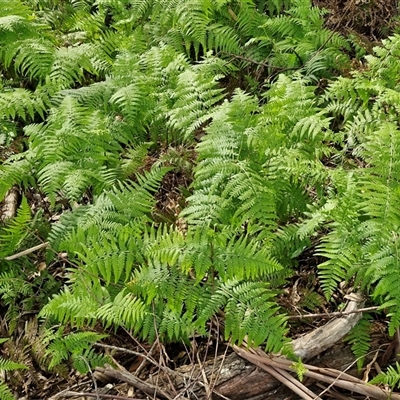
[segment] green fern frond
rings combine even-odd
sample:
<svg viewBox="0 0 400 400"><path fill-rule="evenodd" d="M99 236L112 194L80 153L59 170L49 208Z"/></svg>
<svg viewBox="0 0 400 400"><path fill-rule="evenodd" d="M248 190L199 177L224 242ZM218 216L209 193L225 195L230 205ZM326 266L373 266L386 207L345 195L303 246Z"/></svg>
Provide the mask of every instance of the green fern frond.
<svg viewBox="0 0 400 400"><path fill-rule="evenodd" d="M214 49L217 51L222 51L235 54L239 53L240 47L240 38L238 34L234 28L229 26L223 25L219 23L215 23L208 26L207 41L207 48Z"/></svg>
<svg viewBox="0 0 400 400"><path fill-rule="evenodd" d="M400 386L400 365L397 361L395 365L396 366L389 366L386 372L381 372L369 382L372 384L380 384L389 385L390 389L399 388Z"/></svg>
<svg viewBox="0 0 400 400"><path fill-rule="evenodd" d="M47 344L46 355L51 357L51 360L49 364L49 370L60 364L71 357L74 361L78 360L82 357L84 359L93 354L89 349L91 345L107 336L92 332L81 332L73 333L63 336L62 334L62 330L57 331L54 335L48 334L45 340ZM90 367L90 358L88 358L86 368L82 368L85 373ZM78 362L79 367L83 366ZM94 357L95 360L99 358L98 357Z"/></svg>
<svg viewBox="0 0 400 400"><path fill-rule="evenodd" d="M108 364L112 363L112 359L106 355L98 354L92 349L86 349L80 354L73 354L72 356L73 366L79 373L84 374L94 371L96 367L103 367L106 363Z"/></svg>
<svg viewBox="0 0 400 400"><path fill-rule="evenodd" d="M109 286L112 281L116 284L120 282L125 282L129 279L131 271L137 258L136 254L139 246L132 236L132 229L123 229L122 226L120 232L116 237L113 231L109 234L105 232L95 242L88 240L86 245L76 249L76 253L85 265L85 269L87 273L93 276L97 276Z"/></svg>
<svg viewBox="0 0 400 400"><path fill-rule="evenodd" d="M85 78L85 72L96 75L98 71L94 68L92 60L93 54L93 46L86 44L81 44L80 46L72 47L62 47L57 49L54 55L54 61L50 71L50 79L56 83L60 89L64 89L69 88L78 82L82 82Z"/></svg>
<svg viewBox="0 0 400 400"><path fill-rule="evenodd" d="M109 297L103 290L97 298L96 295L99 290L94 287L89 289L87 285L81 290L77 289L73 292L66 286L60 294L53 295L51 301L42 308L40 312L40 316L56 319L61 324L73 323L78 329L94 322L96 317L96 313L102 301L104 301Z"/></svg>
<svg viewBox="0 0 400 400"><path fill-rule="evenodd" d="M130 293L123 290L113 299L113 301L105 304L98 309L97 313L97 317L104 322L105 326L109 326L113 324L116 326L124 326L128 329L133 329L137 332L141 327L146 314L150 313L149 307L145 305L141 299L134 296Z"/></svg>
<svg viewBox="0 0 400 400"><path fill-rule="evenodd" d="M31 210L26 197L23 197L21 204L17 212L17 216L10 221L6 221L6 226L0 229L0 257L4 257L10 255L17 250L25 238L29 235L29 231L28 226L31 220Z"/></svg>
<svg viewBox="0 0 400 400"><path fill-rule="evenodd" d="M253 346L259 345L265 341L267 352L274 352L281 351L285 343L286 326L286 317L278 314L278 308L274 301L270 301L276 295L269 290L268 284L252 282L240 283L231 280L217 290L230 292L232 297L229 298L225 309L226 314L225 325L225 339L231 338L233 341L241 343L247 335L247 342Z"/></svg>
<svg viewBox="0 0 400 400"><path fill-rule="evenodd" d="M11 371L19 369L25 369L27 368L25 365L1 358L0 359L0 370L5 371Z"/></svg>
<svg viewBox="0 0 400 400"><path fill-rule="evenodd" d="M198 59L199 45L201 45L205 51L206 49L206 39L207 27L210 22L210 16L212 8L212 2L209 0L195 0L190 3L184 1L180 1L176 9L177 21L182 32L188 53L189 53L191 44L193 43L195 49L196 57Z"/></svg>
<svg viewBox="0 0 400 400"><path fill-rule="evenodd" d="M363 316L363 317L357 324L349 333L344 340L351 344L351 348L354 354L357 359L357 367L359 371L362 369L365 357L367 354L370 348L371 339L370 335L371 331L371 319L368 314Z"/></svg>
<svg viewBox="0 0 400 400"><path fill-rule="evenodd" d="M0 381L0 399L3 400L15 400L14 394L12 392L5 383L4 383Z"/></svg>
<svg viewBox="0 0 400 400"><path fill-rule="evenodd" d="M13 62L17 71L18 71L22 74L27 75L32 79L38 78L43 80L50 71L55 59L53 44L50 42L39 39L33 39L29 40L24 40L18 48L18 51L15 56Z"/></svg>
<svg viewBox="0 0 400 400"><path fill-rule="evenodd" d="M0 95L1 116L4 118L10 118L12 119L21 118L25 121L29 119L34 120L35 114L39 114L43 118L46 107L42 100L36 95L22 88L18 88L8 91L3 91Z"/></svg>
<svg viewBox="0 0 400 400"><path fill-rule="evenodd" d="M220 76L215 76L211 78L199 74L194 71L188 70L180 74L174 97L176 100L173 107L168 113L168 125L173 129L182 132L182 136L185 141L192 137L194 131L200 127L210 116L208 114L210 108L224 98L223 90L217 87L217 82Z"/></svg>
<svg viewBox="0 0 400 400"><path fill-rule="evenodd" d="M360 264L361 254L361 249L356 232L350 232L346 230L335 230L324 237L321 244L317 248L317 255L328 258L329 259L318 266L321 285L327 298L330 299L334 291L339 283L345 280L350 270L354 270Z"/></svg>
<svg viewBox="0 0 400 400"><path fill-rule="evenodd" d="M15 185L21 185L25 187L29 187L29 184L34 184L34 180L31 174L32 169L32 165L31 161L18 155L15 159L9 158L4 164L0 165L0 199L3 200L9 190Z"/></svg>

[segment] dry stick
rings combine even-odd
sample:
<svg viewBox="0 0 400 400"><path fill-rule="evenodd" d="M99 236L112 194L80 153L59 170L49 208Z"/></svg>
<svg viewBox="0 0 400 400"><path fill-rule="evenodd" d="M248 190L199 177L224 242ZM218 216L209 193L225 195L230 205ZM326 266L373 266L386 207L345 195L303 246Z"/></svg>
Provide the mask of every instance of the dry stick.
<svg viewBox="0 0 400 400"><path fill-rule="evenodd" d="M359 383L363 385L366 384L362 381L357 378L347 374L343 371L336 370L327 368L323 368L325 369L322 369L322 375L324 375L331 376L335 380L318 395L321 396L326 392L330 390L335 384L336 381L337 383L341 377L342 379L340 380L345 381ZM316 371L321 371L321 368L312 366L310 366L310 369L314 369ZM283 360L285 365L290 368L290 365L285 361L289 361L287 360ZM276 363L276 360L279 360L279 358L274 358L273 363ZM279 366L279 361L278 364Z"/></svg>
<svg viewBox="0 0 400 400"><path fill-rule="evenodd" d="M198 353L196 354L199 365L199 368L201 372L205 386L206 396L206 400L210 400L212 395L212 393L209 382L208 381L207 376L200 358Z"/></svg>
<svg viewBox="0 0 400 400"><path fill-rule="evenodd" d="M140 373L146 365L146 363L149 361L143 358L142 362L136 370L134 374L135 376L139 376ZM148 353L151 357L157 344L157 342L155 342L147 353L147 355Z"/></svg>
<svg viewBox="0 0 400 400"><path fill-rule="evenodd" d="M88 380L80 382L80 383L74 385L69 387L70 388L65 389L49 398L48 400L55 400L58 398L63 396L65 394L63 393L71 392L71 390L69 389L77 388L79 387L87 384L90 383L91 379L88 379Z"/></svg>
<svg viewBox="0 0 400 400"><path fill-rule="evenodd" d="M244 358L265 371L271 375L290 389L295 393L305 400L323 400L290 375L285 372L280 368L275 368L271 364L267 366L264 357L260 356L249 352L233 344L233 349L240 357Z"/></svg>
<svg viewBox="0 0 400 400"><path fill-rule="evenodd" d="M115 370L107 365L105 368L100 367L96 367L96 371L100 372L115 379L121 380L128 383L137 388L143 392L149 395L154 396L157 394L161 397L169 400L173 400L173 397L169 396L168 394L157 387L138 378L128 372Z"/></svg>
<svg viewBox="0 0 400 400"><path fill-rule="evenodd" d="M315 384L318 388L322 389L322 392L318 395L322 396L321 395L326 393L337 400L356 400L356 399L348 397L348 396L341 394L336 391L331 391L331 386L325 387L322 383L316 382Z"/></svg>
<svg viewBox="0 0 400 400"><path fill-rule="evenodd" d="M115 350L118 351L133 355L142 357L148 361L152 364L158 367L159 365L154 359L150 357L139 352L111 345L108 345L100 343L94 343L94 346L101 347L107 349Z"/></svg>
<svg viewBox="0 0 400 400"><path fill-rule="evenodd" d="M386 400L389 398L392 400L400 400L400 394L386 391L376 386L366 384L365 382L360 379L351 376L343 372L332 369L326 369L315 367L310 365L304 364L304 366L307 370L303 375L319 381L322 381L342 388L351 391L380 400ZM254 363L254 361L278 369L284 369L288 371L292 371L291 366L294 362L275 356L270 357L265 354L262 356L258 354L253 354L246 350L235 345L232 347L239 355ZM341 375L341 379L337 378ZM335 374L335 376L330 376Z"/></svg>
<svg viewBox="0 0 400 400"><path fill-rule="evenodd" d="M142 399L134 398L115 395L105 394L100 393L97 395L97 394L81 392L66 391L65 393L59 394L58 393L57 397L84 397L82 396L89 397L94 397L98 396L98 397L102 398L120 400L144 400Z"/></svg>
<svg viewBox="0 0 400 400"><path fill-rule="evenodd" d="M336 342L342 339L356 324L362 317L362 313L350 313L339 318L333 319L326 324L299 338L293 341L293 350L296 355L304 360L309 359L319 354L323 351L329 348ZM355 311L362 307L364 303L362 299L358 300L351 300L346 307L345 312Z"/></svg>
<svg viewBox="0 0 400 400"><path fill-rule="evenodd" d="M222 359L217 373L214 381L212 385L212 390L213 392L216 385L221 374L222 368L223 368L229 346L226 346L226 347L225 351L223 355L223 359ZM218 340L217 343L215 357L215 361L217 357L218 344ZM218 333L219 335L219 332ZM214 366L213 367L214 369Z"/></svg>
<svg viewBox="0 0 400 400"><path fill-rule="evenodd" d="M25 250L10 256L4 258L5 260L10 261L21 257L29 254L36 251L41 249L47 247L49 243L47 242L45 242L38 245Z"/></svg>
<svg viewBox="0 0 400 400"><path fill-rule="evenodd" d="M371 307L361 308L356 310L344 311L346 310L342 311L327 313L303 314L299 315L289 316L289 319L296 319L317 318L328 318L344 316L352 314L366 312L378 310L381 307L377 306L373 306Z"/></svg>
<svg viewBox="0 0 400 400"><path fill-rule="evenodd" d="M95 392L96 392L97 396L97 400L100 400L100 396L98 396L98 388L96 379L90 366L88 362L85 358L81 356L80 358L81 358L88 368L88 371L92 379L93 384Z"/></svg>
<svg viewBox="0 0 400 400"><path fill-rule="evenodd" d="M145 355L136 351L131 350L115 346L98 343L94 343L94 346L105 348L127 353L128 354L130 354L143 357L144 358L154 365L161 368L165 372L173 374L182 378L186 378L185 374L175 371L167 367L162 366L153 359L152 358ZM220 397L226 400L230 400L231 399L227 397L217 391L217 390L213 389L213 392L216 394ZM204 387L204 383L200 381L197 382L191 382L194 383L192 384L197 383ZM183 397L180 398L184 399Z"/></svg>

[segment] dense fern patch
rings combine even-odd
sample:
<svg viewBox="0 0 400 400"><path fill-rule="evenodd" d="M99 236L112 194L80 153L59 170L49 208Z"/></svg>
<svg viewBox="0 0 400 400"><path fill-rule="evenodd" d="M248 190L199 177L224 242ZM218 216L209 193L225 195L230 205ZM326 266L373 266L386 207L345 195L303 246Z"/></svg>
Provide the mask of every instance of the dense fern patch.
<svg viewBox="0 0 400 400"><path fill-rule="evenodd" d="M11 335L23 313L36 312L43 321L43 334L49 370L69 361L81 373L109 360L91 351L91 344L104 337L90 329L125 329L143 340L188 341L198 335L206 336L212 319L223 318L225 340L263 347L269 352L290 352L288 316L278 299L305 253L314 260L320 293L308 287L303 309L331 300L342 282L360 291L387 314L391 336L400 326L398 234L399 227L400 133L399 123L399 35L392 36L359 62L363 67L350 73L352 55L367 54L360 44L325 27L324 12L307 0L275 1L232 0L124 1L119 0L75 1L43 0L15 1L0 0L0 201L5 205L10 191L18 189L22 199L15 217L2 223L0 234L0 301L7 328L1 336ZM363 357L369 346L368 321L365 317L349 338L357 357ZM40 195L46 210L28 204L27 193ZM42 243L47 250L35 256L18 252Z"/></svg>

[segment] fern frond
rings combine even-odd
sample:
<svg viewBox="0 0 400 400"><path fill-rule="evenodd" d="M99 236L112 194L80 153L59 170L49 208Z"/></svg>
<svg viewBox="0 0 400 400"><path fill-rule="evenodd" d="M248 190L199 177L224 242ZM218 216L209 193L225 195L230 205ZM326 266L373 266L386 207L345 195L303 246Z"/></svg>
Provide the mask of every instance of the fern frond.
<svg viewBox="0 0 400 400"><path fill-rule="evenodd" d="M211 78L199 74L194 71L188 70L180 74L174 97L176 100L173 107L168 113L168 125L175 130L182 132L182 136L185 141L192 137L194 131L211 116L208 115L209 109L224 97L223 90L217 87L217 82L220 76L215 76Z"/></svg>
<svg viewBox="0 0 400 400"><path fill-rule="evenodd" d="M178 23L187 44L186 46L188 53L190 50L190 45L192 41L195 49L196 57L198 59L199 45L201 45L206 51L206 40L207 26L210 22L210 17L212 6L212 2L209 0L195 0L190 3L184 1L180 1L176 9L176 14L178 19Z"/></svg>
<svg viewBox="0 0 400 400"><path fill-rule="evenodd" d="M31 161L25 158L19 156L14 160L10 157L4 164L0 165L0 199L3 200L9 190L15 185L21 185L25 187L29 187L29 184L35 184L32 175L31 176L32 166Z"/></svg>
<svg viewBox="0 0 400 400"><path fill-rule="evenodd" d="M50 79L56 83L60 89L64 89L69 88L78 82L81 82L85 79L85 71L96 76L97 72L93 65L91 57L93 56L93 47L88 44L81 44L80 46L72 47L62 47L57 49L54 55L54 61L50 71Z"/></svg>
<svg viewBox="0 0 400 400"><path fill-rule="evenodd" d="M400 365L397 361L395 365L396 366L389 366L386 372L381 372L369 382L372 384L379 384L389 385L390 389L399 388L400 386Z"/></svg>
<svg viewBox="0 0 400 400"><path fill-rule="evenodd" d="M22 242L29 234L28 226L31 220L31 209L25 196L22 200L16 216L10 221L6 221L6 226L0 229L0 257L4 257L10 255L18 249Z"/></svg>
<svg viewBox="0 0 400 400"><path fill-rule="evenodd" d="M271 300L275 295L268 289L268 284L251 282L241 283L230 281L223 285L217 290L230 292L232 297L229 298L225 309L226 314L225 325L225 336L227 340L230 336L234 342L241 343L247 335L248 343L254 346L257 346L265 341L266 345L266 351L271 352L281 351L286 341L285 336L287 330L285 326L286 322L286 317L278 314L278 309L275 303Z"/></svg>
<svg viewBox="0 0 400 400"><path fill-rule="evenodd" d="M349 333L344 340L351 344L351 348L354 354L357 359L357 367L359 371L362 369L365 357L367 354L370 348L371 339L370 334L371 328L370 315L364 315L363 317L357 324Z"/></svg>
<svg viewBox="0 0 400 400"><path fill-rule="evenodd" d="M0 399L3 400L15 400L14 394L12 392L4 382L0 381Z"/></svg>
<svg viewBox="0 0 400 400"><path fill-rule="evenodd" d="M4 91L0 93L0 102L1 112L0 116L4 118L10 118L12 119L21 118L25 121L29 119L34 120L35 114L39 114L42 118L46 109L45 105L41 99L36 95L22 88L19 88L8 91Z"/></svg>
<svg viewBox="0 0 400 400"><path fill-rule="evenodd" d="M48 367L51 369L58 365L63 361L67 360L70 356L74 360L79 360L80 357L86 357L91 354L89 351L89 346L107 336L108 335L103 335L93 332L83 332L71 333L62 337L62 330L53 335L47 335L46 342L48 341L45 355L52 357ZM88 359L88 364L84 370L87 371L88 367L90 361Z"/></svg>
<svg viewBox="0 0 400 400"><path fill-rule="evenodd" d="M17 70L22 74L27 75L32 79L37 78L43 80L50 71L55 59L55 55L52 42L50 42L39 39L33 39L29 40L24 40L18 48L18 51L15 56L13 62Z"/></svg>
<svg viewBox="0 0 400 400"><path fill-rule="evenodd" d="M70 322L72 323L78 328L82 327L95 321L97 311L102 301L104 301L107 296L103 291L98 299L94 296L92 296L97 294L98 290L89 289L88 286L84 287L85 293L81 290L82 294L78 289L72 292L66 286L62 292L53 296L50 302L43 307L40 312L40 316L45 317L50 317L54 318L62 324ZM93 291L93 295L89 292Z"/></svg>
<svg viewBox="0 0 400 400"><path fill-rule="evenodd" d="M133 329L137 332L139 330L143 322L142 322L146 314L150 312L148 307L143 302L141 299L137 298L130 293L126 293L125 291L121 291L113 300L112 302L107 303L98 309L97 313L97 317L104 322L105 326L109 326L113 324L116 326L124 326L128 329Z"/></svg>
<svg viewBox="0 0 400 400"><path fill-rule="evenodd" d="M8 360L1 358L0 359L0 370L5 371L11 371L19 369L26 369L27 367L25 365Z"/></svg>
<svg viewBox="0 0 400 400"><path fill-rule="evenodd" d="M329 259L318 266L321 283L325 294L329 300L338 284L342 281L344 281L349 271L354 269L360 263L361 253L360 245L358 241L358 236L353 232L339 230L335 230L324 237L322 243L317 248L317 255L325 257Z"/></svg>

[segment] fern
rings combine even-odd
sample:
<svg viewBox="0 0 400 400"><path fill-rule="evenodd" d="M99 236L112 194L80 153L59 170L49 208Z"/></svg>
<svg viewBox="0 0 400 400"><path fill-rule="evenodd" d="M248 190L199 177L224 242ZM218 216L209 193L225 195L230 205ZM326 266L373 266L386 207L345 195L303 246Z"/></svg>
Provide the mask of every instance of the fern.
<svg viewBox="0 0 400 400"><path fill-rule="evenodd" d="M95 366L102 365L105 363L110 361L108 357L97 355L93 351L87 347L107 336L91 332L85 332L71 333L63 336L62 328L57 331L55 332L48 331L44 340L47 345L46 353L45 356L50 356L51 360L48 367L51 369L57 366L62 362L66 360L71 359L75 368L81 373L83 374L95 368Z"/></svg>
<svg viewBox="0 0 400 400"><path fill-rule="evenodd" d="M396 366L389 366L386 372L381 372L374 378L369 382L372 384L379 384L379 383L387 385L393 390L394 389L400 387L399 383L400 381L400 365L397 361L395 365Z"/></svg>
<svg viewBox="0 0 400 400"><path fill-rule="evenodd" d="M371 340L370 334L371 328L370 317L371 316L367 315L362 318L346 337L345 341L351 343L351 348L354 354L357 359L357 364L358 370L361 370L364 362L365 357L368 352L370 348L370 344Z"/></svg>
<svg viewBox="0 0 400 400"><path fill-rule="evenodd" d="M3 374L6 372L15 370L20 369L24 369L28 368L25 365L1 358L0 359L0 370ZM1 379L0 380L0 399L3 400L14 400L14 396L12 392L5 383L3 378ZM9 339L1 338L0 339L0 343L3 343Z"/></svg>
<svg viewBox="0 0 400 400"><path fill-rule="evenodd" d="M42 192L50 203L49 212L61 211L60 219L42 234L53 250L69 258L63 289L49 285L40 294L41 315L52 323L69 324L80 332L49 331L48 352L54 366L69 361L82 373L105 361L90 348L100 337L86 330L98 323L108 328L124 327L145 340L188 341L196 334L206 335L209 321L217 314L224 315L224 337L240 344L247 336L249 345L264 345L268 351L281 351L287 343L287 321L275 298L305 251L319 259L319 279L326 297L330 299L341 281L349 281L365 290L376 303L388 310L390 333L399 327L398 242L399 153L398 36L389 39L366 60L365 68L326 84L320 78L331 78L332 72L349 66L350 42L325 28L324 13L308 0L238 1L131 0L63 1L49 9L50 1L34 0L9 2L0 0L0 61L4 75L0 84L0 126L9 144L15 137L24 136L24 151L3 161L0 167L0 200L14 184L24 191ZM26 282L32 268L28 261L19 274L20 263L1 262L0 295L8 321L16 322L21 308L32 308L34 288ZM0 232L1 256L6 257L30 241L30 209L24 199L17 216ZM159 206L173 172L183 175L190 187L170 189L182 213L167 223ZM186 147L190 155L172 149L179 144ZM313 307L322 299L313 298L303 304ZM43 273L36 285L50 278ZM354 349L360 356L365 347Z"/></svg>
<svg viewBox="0 0 400 400"><path fill-rule="evenodd" d="M10 221L7 222L5 227L0 230L0 257L3 258L10 255L15 252L19 249L21 244L25 238L30 234L27 228L31 219L31 211L28 203L26 198L24 197L17 213L17 216Z"/></svg>
<svg viewBox="0 0 400 400"><path fill-rule="evenodd" d="M268 292L268 284L248 282L244 284L238 285L233 282L226 282L228 283L219 290L225 291L228 286L232 295L229 299L226 306L225 333L226 338L232 337L232 339L241 343L246 336L248 337L248 343L253 346L257 346L265 341L266 351L271 352L281 351L285 341L279 340L279 338L284 338L286 331L285 326L286 318L278 313L278 309L273 301L269 300L276 295L272 292Z"/></svg>

